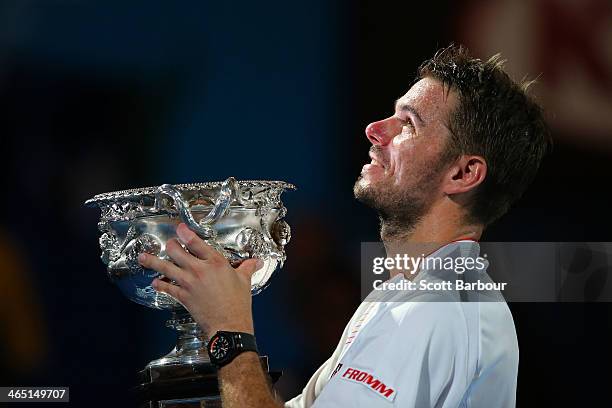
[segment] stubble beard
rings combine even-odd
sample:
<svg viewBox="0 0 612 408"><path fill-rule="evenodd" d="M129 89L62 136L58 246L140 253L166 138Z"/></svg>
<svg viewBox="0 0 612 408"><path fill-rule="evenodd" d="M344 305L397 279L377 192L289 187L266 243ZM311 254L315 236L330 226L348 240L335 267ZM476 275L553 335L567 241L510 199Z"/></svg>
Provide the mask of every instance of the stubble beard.
<svg viewBox="0 0 612 408"><path fill-rule="evenodd" d="M354 195L357 200L377 211L381 224L380 234L383 241L391 241L409 238L419 222L430 209L433 204L435 190L440 180L440 168L417 171L419 176L408 185L400 187L394 184L392 179L381 180L376 183L366 183L361 174L354 185Z"/></svg>

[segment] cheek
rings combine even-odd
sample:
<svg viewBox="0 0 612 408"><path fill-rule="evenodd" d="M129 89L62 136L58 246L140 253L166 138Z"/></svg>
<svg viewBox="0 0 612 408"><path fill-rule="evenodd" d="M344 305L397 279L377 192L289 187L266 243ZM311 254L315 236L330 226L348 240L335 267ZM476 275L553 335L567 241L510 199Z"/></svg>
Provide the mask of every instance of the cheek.
<svg viewBox="0 0 612 408"><path fill-rule="evenodd" d="M391 152L391 160L394 166L392 166L395 179L397 184L403 184L410 175L415 166L415 161L419 159L415 155L414 145L405 143L400 148Z"/></svg>
<svg viewBox="0 0 612 408"><path fill-rule="evenodd" d="M393 138L392 145L396 148L400 149L404 148L403 145L410 144L414 144L414 142L418 137L414 134L410 132L402 132Z"/></svg>
<svg viewBox="0 0 612 408"><path fill-rule="evenodd" d="M394 177L398 185L406 184L413 180L428 167L432 166L432 160L435 160L437 156L435 146L422 143L420 138L411 137L409 135L402 137L397 137L397 143L394 139L394 147L390 155L393 166Z"/></svg>

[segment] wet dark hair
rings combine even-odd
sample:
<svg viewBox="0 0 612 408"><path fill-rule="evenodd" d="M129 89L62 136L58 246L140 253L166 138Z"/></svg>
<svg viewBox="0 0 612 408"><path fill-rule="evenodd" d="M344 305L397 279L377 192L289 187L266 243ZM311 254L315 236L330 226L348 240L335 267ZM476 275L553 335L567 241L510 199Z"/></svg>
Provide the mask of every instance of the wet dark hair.
<svg viewBox="0 0 612 408"><path fill-rule="evenodd" d="M458 105L450 115L447 125L451 134L442 160L453 160L463 155L478 155L483 157L488 165L485 179L476 189L469 207L469 221L488 225L504 214L515 201L519 199L534 178L544 156L552 148L552 139L541 108L525 91L534 81L514 82L503 69L503 61L498 54L485 61L471 57L465 47L452 45L435 53L434 57L424 62L418 70L417 80L427 77L437 79L458 95Z"/></svg>

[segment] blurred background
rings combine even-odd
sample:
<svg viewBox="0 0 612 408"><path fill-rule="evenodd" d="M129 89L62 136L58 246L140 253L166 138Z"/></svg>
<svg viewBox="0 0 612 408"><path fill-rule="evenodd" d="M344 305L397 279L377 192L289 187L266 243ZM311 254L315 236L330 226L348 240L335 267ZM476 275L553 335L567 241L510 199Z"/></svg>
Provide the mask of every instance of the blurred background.
<svg viewBox="0 0 612 408"><path fill-rule="evenodd" d="M399 2L388 1L232 2L83 2L74 0L0 1L0 133L2 161L2 198L0 206L0 385L70 386L71 406L125 406L129 387L136 383L136 372L173 347L174 334L163 326L167 315L129 302L107 279L98 248L97 210L83 207L84 200L100 192L167 183L221 180L231 175L241 179L283 179L299 186L284 197L293 231L286 267L275 275L269 288L254 299L256 329L261 351L269 355L272 367L285 371L277 389L286 399L297 394L315 369L329 357L359 301L359 243L378 240L376 215L353 200L351 188L363 164L369 160L364 128L370 122L391 115L393 102L411 86L418 64L451 41L465 43L474 54L484 58L501 51L514 78L539 77L534 93L546 109L556 145L531 189L510 213L487 231L485 241L610 241L610 176L612 168L612 5L608 0L460 1ZM518 406L608 406L611 379L612 304L604 303L511 304L520 343Z"/></svg>

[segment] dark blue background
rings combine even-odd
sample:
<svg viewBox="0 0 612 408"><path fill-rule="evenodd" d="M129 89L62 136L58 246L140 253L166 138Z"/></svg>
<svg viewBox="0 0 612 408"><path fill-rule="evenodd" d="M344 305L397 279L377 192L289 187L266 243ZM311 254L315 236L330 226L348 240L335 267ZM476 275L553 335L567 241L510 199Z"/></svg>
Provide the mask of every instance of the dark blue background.
<svg viewBox="0 0 612 408"><path fill-rule="evenodd" d="M166 315L128 302L108 280L98 252L97 211L81 204L95 193L139 186L224 179L282 179L296 184L299 189L284 196L293 233L285 268L275 275L270 288L253 300L259 346L284 373L278 387L284 398L295 395L318 366L329 356L359 300L359 242L378 240L376 215L352 200L352 185L367 157L368 144L362 131L369 122L389 115L393 101L410 87L419 62L453 39L453 17L463 3L440 1L417 4L313 0L309 2L86 2L58 1L7 1L0 3L0 128L2 156L2 191L0 227L0 259L3 295L0 299L0 384L5 385L70 385L72 406L122 406L136 373L150 360L168 352L174 341L173 333L163 325ZM602 405L611 376L603 361L610 361L611 317L609 304L516 304L512 306L521 348L518 406L559 406L576 402ZM610 241L609 196L610 153L560 142L527 195L512 212L487 232L486 240ZM588 374L605 367L596 377Z"/></svg>

